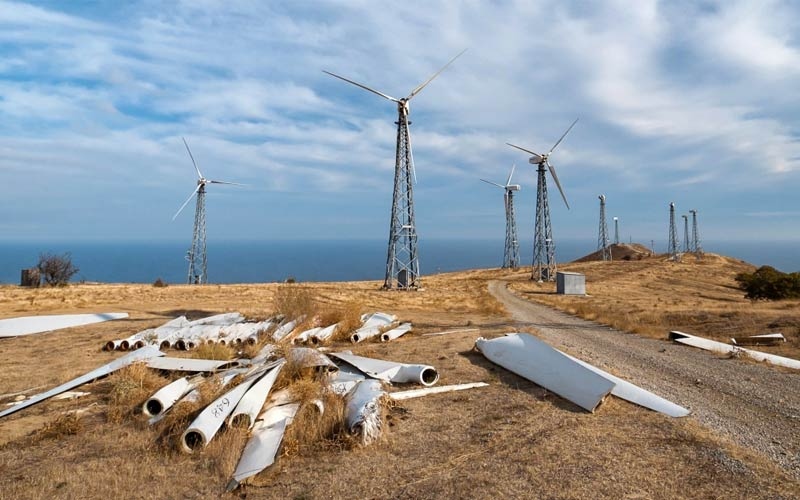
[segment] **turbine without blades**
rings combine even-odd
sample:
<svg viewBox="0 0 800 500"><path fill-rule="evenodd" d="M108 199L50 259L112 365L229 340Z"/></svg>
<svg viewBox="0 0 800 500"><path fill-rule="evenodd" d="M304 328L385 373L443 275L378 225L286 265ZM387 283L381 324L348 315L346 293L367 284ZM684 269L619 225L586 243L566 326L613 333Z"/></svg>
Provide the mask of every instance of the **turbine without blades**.
<svg viewBox="0 0 800 500"><path fill-rule="evenodd" d="M578 121L577 117L547 153L541 154L510 143L505 143L510 146L523 151L531 155L529 162L537 166L537 194L536 217L534 235L533 271L532 278L540 282L546 280L551 281L555 279L556 268L555 253L555 247L550 219L549 202L547 192L545 166L549 170L566 206L570 208L566 197L557 175L555 168L549 163L549 158Z"/></svg>
<svg viewBox="0 0 800 500"><path fill-rule="evenodd" d="M191 200L196 195L196 207L192 243L186 257L189 263L188 284L202 284L207 282L206 230L205 199L206 184L219 184L243 186L243 184L217 180L209 180L204 177L195 160L186 140L182 138L187 151L198 176L197 186L171 219L175 220Z"/></svg>
<svg viewBox="0 0 800 500"><path fill-rule="evenodd" d="M398 111L395 176L385 279L383 288L388 289L396 288L408 290L418 288L419 266L415 225L413 197L413 185L416 181L416 176L409 127L409 102L467 50L465 48L425 81L412 90L408 96L399 99L347 78L325 70L322 72L396 103Z"/></svg>
<svg viewBox="0 0 800 500"><path fill-rule="evenodd" d="M517 184L511 184L511 180L516 166L512 164L512 168L508 177L505 185L503 185L483 179L479 180L504 189L504 200L506 220L506 231L504 251L503 268L507 268L516 269L519 264L519 246L517 234L513 198L514 193L522 188Z"/></svg>

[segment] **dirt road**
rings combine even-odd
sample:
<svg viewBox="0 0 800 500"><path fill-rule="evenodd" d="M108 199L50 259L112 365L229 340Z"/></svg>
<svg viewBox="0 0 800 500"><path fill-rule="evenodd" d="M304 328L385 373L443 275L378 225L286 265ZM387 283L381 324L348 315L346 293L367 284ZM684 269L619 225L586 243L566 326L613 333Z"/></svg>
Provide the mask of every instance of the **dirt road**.
<svg viewBox="0 0 800 500"><path fill-rule="evenodd" d="M618 331L602 325L571 316L519 297L507 289L504 281L492 281L489 285L489 292L505 305L518 327L531 327L537 332L537 336L554 346L683 406L692 410L693 417L714 430L743 446L764 454L795 477L800 478L800 374L787 372L765 365L734 359L722 358L713 354L663 340L656 340Z"/></svg>

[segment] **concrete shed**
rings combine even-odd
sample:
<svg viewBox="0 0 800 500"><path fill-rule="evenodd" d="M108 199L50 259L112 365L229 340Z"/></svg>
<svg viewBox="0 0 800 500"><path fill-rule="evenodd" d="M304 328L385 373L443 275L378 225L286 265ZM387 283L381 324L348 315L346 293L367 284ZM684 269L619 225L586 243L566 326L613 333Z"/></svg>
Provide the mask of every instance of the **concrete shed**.
<svg viewBox="0 0 800 500"><path fill-rule="evenodd" d="M556 282L557 288L557 294L576 295L586 295L585 286L585 275L580 273L570 272L557 272Z"/></svg>

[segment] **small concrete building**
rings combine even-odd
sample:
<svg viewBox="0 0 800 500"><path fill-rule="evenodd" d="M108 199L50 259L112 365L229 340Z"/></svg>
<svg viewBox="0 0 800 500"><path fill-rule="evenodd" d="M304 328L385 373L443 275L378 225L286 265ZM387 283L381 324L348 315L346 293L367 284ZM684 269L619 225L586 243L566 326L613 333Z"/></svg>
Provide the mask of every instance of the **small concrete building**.
<svg viewBox="0 0 800 500"><path fill-rule="evenodd" d="M586 295L585 284L585 275L580 273L570 272L562 272L558 271L556 281L557 289L557 294L578 295Z"/></svg>

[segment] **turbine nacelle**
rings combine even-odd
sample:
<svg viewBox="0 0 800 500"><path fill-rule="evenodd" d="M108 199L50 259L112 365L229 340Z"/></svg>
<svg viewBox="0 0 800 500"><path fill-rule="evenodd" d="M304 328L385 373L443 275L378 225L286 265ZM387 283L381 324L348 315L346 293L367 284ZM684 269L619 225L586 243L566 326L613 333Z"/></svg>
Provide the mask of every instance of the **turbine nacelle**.
<svg viewBox="0 0 800 500"><path fill-rule="evenodd" d="M512 184L514 185L506 185L505 188L508 191L519 191L521 190L521 186L517 184Z"/></svg>

